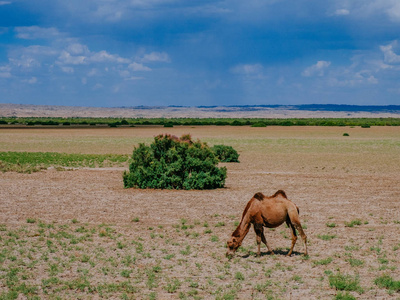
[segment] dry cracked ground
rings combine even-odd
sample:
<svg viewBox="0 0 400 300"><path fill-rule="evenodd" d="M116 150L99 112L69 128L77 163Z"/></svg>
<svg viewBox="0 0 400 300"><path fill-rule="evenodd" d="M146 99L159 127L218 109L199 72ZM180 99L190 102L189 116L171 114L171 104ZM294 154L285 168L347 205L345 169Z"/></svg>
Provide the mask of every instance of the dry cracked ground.
<svg viewBox="0 0 400 300"><path fill-rule="evenodd" d="M226 187L222 189L202 191L140 190L123 188L122 177L125 168L81 169L70 171L48 170L30 174L10 172L0 174L0 299L294 299L400 299L400 128L390 127L357 128L339 127L273 127L261 128L239 127L183 127L165 128L151 127L147 128L124 128L44 130L0 130L0 151L45 151L75 153L110 153L129 154L139 142L150 143L155 135L167 132L179 136L187 132L207 143L231 145L240 153L240 163L223 164L228 168ZM276 254L270 255L264 245L260 258L255 256L256 247L254 231L250 232L234 258L229 260L225 257L226 241L237 225L247 201L258 191L270 195L282 188L299 207L301 220L308 238L309 256L303 257L303 245L299 239L292 257L285 256L291 243L289 229L283 226L265 231L266 237Z"/></svg>

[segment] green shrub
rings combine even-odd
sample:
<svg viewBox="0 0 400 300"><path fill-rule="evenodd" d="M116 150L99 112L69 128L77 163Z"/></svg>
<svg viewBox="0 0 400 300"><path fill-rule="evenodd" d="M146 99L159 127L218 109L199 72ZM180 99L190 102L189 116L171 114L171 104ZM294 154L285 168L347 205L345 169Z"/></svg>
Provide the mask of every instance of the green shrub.
<svg viewBox="0 0 400 300"><path fill-rule="evenodd" d="M239 155L235 149L233 147L224 145L215 145L211 148L217 158L222 162L239 162L238 157L240 156Z"/></svg>
<svg viewBox="0 0 400 300"><path fill-rule="evenodd" d="M244 123L238 120L234 120L231 124L231 126L241 126L246 125Z"/></svg>
<svg viewBox="0 0 400 300"><path fill-rule="evenodd" d="M349 134L348 133L344 133L343 136L349 136Z"/></svg>
<svg viewBox="0 0 400 300"><path fill-rule="evenodd" d="M211 148L206 144L199 141L194 142L189 135L185 135L180 138L170 135L159 135L154 138L154 142L149 146L142 144L133 150L132 161L129 168L129 172L124 172L123 179L125 188L137 188L176 189L211 189L224 187L226 176L226 167L217 168L218 160Z"/></svg>
<svg viewBox="0 0 400 300"><path fill-rule="evenodd" d="M253 124L252 123L251 127L267 127L267 124L263 122L257 122Z"/></svg>

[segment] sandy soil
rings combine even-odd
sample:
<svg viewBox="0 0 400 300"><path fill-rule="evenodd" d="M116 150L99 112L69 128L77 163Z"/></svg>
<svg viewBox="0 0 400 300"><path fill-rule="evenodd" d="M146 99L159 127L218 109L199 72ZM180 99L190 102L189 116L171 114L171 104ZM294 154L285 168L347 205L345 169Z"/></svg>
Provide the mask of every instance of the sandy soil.
<svg viewBox="0 0 400 300"><path fill-rule="evenodd" d="M178 135L189 131L196 137L213 144L220 140L235 147L241 155L239 164L225 164L228 169L227 188L209 191L177 191L124 189L122 182L123 169L85 169L63 172L52 170L32 174L0 173L0 223L13 230L37 224L27 224L27 219L33 219L56 225L70 224L73 219L79 220L79 225L95 228L102 224L110 224L119 234L122 241L140 240L153 258L142 258L132 245L123 249L112 247L106 251L136 254L137 264L129 267L146 279L139 269L158 264L163 270L158 277L159 286L150 288L131 274L131 280L137 284L137 291L127 295L141 299L156 295L157 299L175 299L183 295L208 299L229 299L229 291L239 299L262 299L268 296L278 299L332 299L338 292L329 284L328 275L339 273L359 276L363 292L349 292L355 297L361 299L398 299L400 294L375 286L374 281L378 275L387 274L400 281L400 262L398 257L400 244L400 129L396 128L239 128L202 127L198 128L171 128L170 132ZM279 189L285 190L289 198L300 207L300 216L309 239L309 259L304 259L299 255L303 250L300 239L295 248L297 254L290 258L284 256L290 244L289 230L283 226L273 231L265 231L271 247L278 250L275 256L266 255L266 247L262 248L264 255L257 259L248 251L255 251L255 234L250 232L243 245L248 250L239 253L233 261L224 258L225 242L235 227L234 221L239 221L243 208L254 193L260 191L269 195ZM112 142L130 137L150 139L160 129L133 129L108 129L104 132L75 130L75 138L79 141L68 151L99 152L117 152ZM65 130L56 131L48 129L31 141L31 146L36 152L48 148L60 152L54 137L69 139L72 133ZM21 149L25 146L23 136L30 140L31 131L19 131L19 142L8 142L12 135L8 129L0 132L0 151ZM77 290L54 291L54 295L70 298L97 298L100 294ZM99 261L89 272L92 284L103 281L120 282L120 277L102 277L95 272L103 263ZM85 251L94 251L100 244L108 249L108 243L95 236L94 241L82 246ZM78 274L75 267L65 267L62 278L75 278ZM178 290L171 293L165 288L175 278L183 283ZM161 238L150 238L150 232L156 232L179 244L175 248ZM194 226L188 234L178 228L182 218ZM202 227L202 223L208 223L218 242L212 242ZM176 256L171 260L161 259L165 254L159 252L162 248ZM118 150L129 154L132 149L122 142ZM46 267L36 269L40 278L47 278ZM345 224L358 219L362 224L350 228ZM186 256L180 253L189 244L193 252ZM195 286L189 279L197 282L197 294L189 294ZM81 148L89 139L92 144L92 149ZM325 265L317 262L332 257L332 262ZM121 293L109 293L106 298L120 297ZM350 259L362 261L361 265L353 266ZM271 285L264 290L259 287L267 281ZM322 235L335 236L330 240L323 240ZM350 137L342 137L344 131L350 132ZM8 291L0 282L0 291ZM37 294L46 298L41 289ZM239 278L238 272L244 276L244 280ZM131 222L136 217L140 222Z"/></svg>

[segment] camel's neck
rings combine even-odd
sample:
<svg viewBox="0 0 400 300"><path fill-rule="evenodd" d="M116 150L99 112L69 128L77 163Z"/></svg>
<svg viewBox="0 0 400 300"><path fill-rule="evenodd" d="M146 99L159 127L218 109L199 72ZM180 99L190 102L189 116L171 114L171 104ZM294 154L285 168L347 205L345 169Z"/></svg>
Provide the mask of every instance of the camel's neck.
<svg viewBox="0 0 400 300"><path fill-rule="evenodd" d="M240 223L236 229L232 234L232 236L237 237L239 242L242 242L243 238L244 239L248 232L251 226L251 224L248 217L244 215Z"/></svg>

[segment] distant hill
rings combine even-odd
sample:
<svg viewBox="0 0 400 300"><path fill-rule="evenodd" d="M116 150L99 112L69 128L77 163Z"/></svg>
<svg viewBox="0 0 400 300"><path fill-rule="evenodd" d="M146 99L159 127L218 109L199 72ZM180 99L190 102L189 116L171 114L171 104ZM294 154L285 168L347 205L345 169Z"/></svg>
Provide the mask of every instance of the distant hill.
<svg viewBox="0 0 400 300"><path fill-rule="evenodd" d="M218 106L196 106L199 108L219 108L223 107L230 108L239 108L244 111L253 111L260 110L260 108L266 108L277 109L292 110L311 111L346 112L389 112L400 113L400 105L378 105L350 105L338 104L340 105L332 104L304 104L300 105L240 105Z"/></svg>

